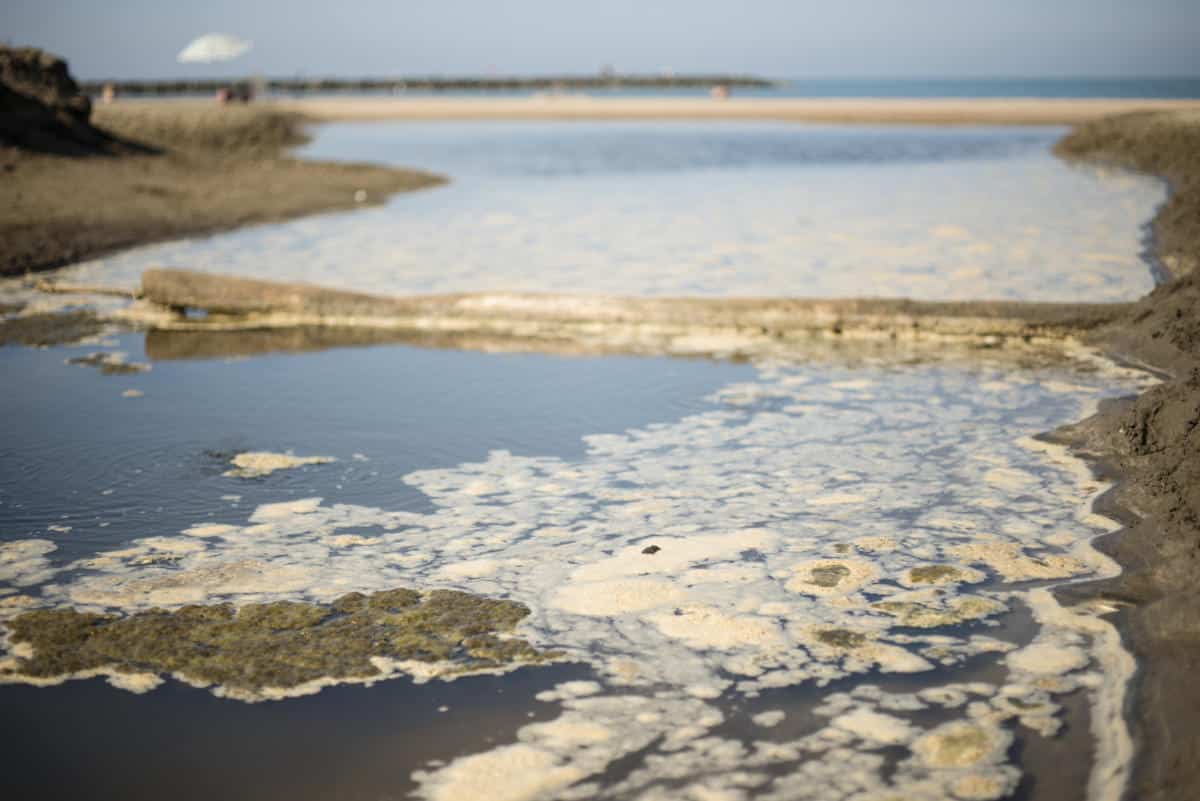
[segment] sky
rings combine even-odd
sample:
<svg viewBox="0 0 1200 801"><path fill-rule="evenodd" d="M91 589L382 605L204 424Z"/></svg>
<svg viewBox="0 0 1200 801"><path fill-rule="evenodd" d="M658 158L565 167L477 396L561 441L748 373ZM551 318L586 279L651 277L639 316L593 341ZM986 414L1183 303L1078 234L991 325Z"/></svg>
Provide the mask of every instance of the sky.
<svg viewBox="0 0 1200 801"><path fill-rule="evenodd" d="M739 72L774 77L1200 76L1200 0L687 0L602 0L586 3L558 0L204 0L0 0L0 41L40 46L66 58L77 78L166 78L259 74L273 76L341 76L593 73L608 65L622 72ZM193 38L207 32L230 33L254 42L251 52L229 65L178 64L174 56Z"/></svg>

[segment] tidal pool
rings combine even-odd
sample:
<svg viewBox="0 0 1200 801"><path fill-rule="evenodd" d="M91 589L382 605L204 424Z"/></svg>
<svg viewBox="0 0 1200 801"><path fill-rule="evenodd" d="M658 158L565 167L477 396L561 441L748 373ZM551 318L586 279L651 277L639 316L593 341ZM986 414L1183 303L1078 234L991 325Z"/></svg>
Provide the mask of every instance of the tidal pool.
<svg viewBox="0 0 1200 801"><path fill-rule="evenodd" d="M920 353L884 343L808 348L792 362L727 362L455 352L391 344L264 356L288 337L154 333L47 350L0 349L7 388L0 402L0 618L13 621L0 654L0 697L9 715L6 780L28 797L190 798L675 799L1118 798L1129 766L1130 742L1121 711L1133 663L1100 607L1062 609L1050 588L1116 571L1088 542L1113 524L1090 511L1103 487L1078 460L1035 436L1083 416L1102 398L1138 391L1148 379L1077 350L1049 360L996 351ZM162 264L392 293L482 290L554 290L642 295L901 296L936 299L1129 300L1150 289L1140 226L1165 195L1156 179L1064 165L1049 154L1057 129L926 129L776 125L772 124L426 124L323 126L306 152L317 157L391 161L450 173L453 183L369 209L134 250L60 271L61 280L133 286L146 266ZM379 623L345 604L354 596L475 599L502 618L483 630L468 621L415 659L369 659L372 670L322 671L323 643L294 648L302 669L231 674L227 653ZM147 632L182 618L203 624L212 659L201 667L142 649ZM107 627L86 659L70 662L73 633L30 631L50 620ZM547 657L541 664L465 658L511 651ZM62 643L65 661L37 660L37 644Z"/></svg>
<svg viewBox="0 0 1200 801"><path fill-rule="evenodd" d="M591 292L625 295L882 296L970 300L1116 301L1137 299L1153 286L1143 260L1143 224L1165 197L1165 185L1154 177L1066 165L1049 154L1062 128L845 127L762 123L471 123L332 124L315 128L315 141L301 152L319 158L391 162L444 172L453 179L445 187L396 197L380 208L317 217L206 238L140 248L67 269L62 280L135 287L147 266L173 266L395 294L495 290Z"/></svg>
<svg viewBox="0 0 1200 801"><path fill-rule="evenodd" d="M62 685L32 689L21 673L22 647L10 638L0 698L46 744L46 716L62 721L71 702L158 730L161 714L205 727L253 720L267 756L257 767L232 754L217 771L226 797L304 796L286 774L289 753L321 762L296 725L349 732L326 746L326 771L304 766L346 797L494 798L981 799L1055 792L1043 753L1062 753L1094 798L1116 798L1128 766L1129 738L1120 713L1133 662L1097 609L1063 609L1047 587L1114 572L1087 541L1112 525L1090 511L1101 486L1077 460L1032 436L1082 416L1099 398L1135 391L1146 378L1083 354L1055 366L1020 367L1007 360L862 356L836 351L810 362L739 365L697 361L487 355L384 347L246 360L153 361L148 372L107 375L66 362L79 350L2 350L6 372L25 378L5 399L0 609L8 619L40 607L122 615L189 604L327 603L350 592L458 590L521 604L530 610L512 632L536 648L563 654L556 664L472 677L453 664L381 663L371 686L187 687L166 675L105 672L121 691L63 675L36 679ZM219 760L254 741L239 731L224 742L201 733L155 741L165 752L198 742ZM240 452L297 456L289 468L248 476L230 470ZM89 759L53 781L79 788L106 765ZM388 770L356 771L362 748L374 754L393 743ZM201 761L170 758L172 785L206 769ZM123 785L108 777L113 796L161 796L162 787ZM363 711L372 698L421 724ZM110 344L145 362L139 335ZM15 770L34 786L41 762L31 759Z"/></svg>

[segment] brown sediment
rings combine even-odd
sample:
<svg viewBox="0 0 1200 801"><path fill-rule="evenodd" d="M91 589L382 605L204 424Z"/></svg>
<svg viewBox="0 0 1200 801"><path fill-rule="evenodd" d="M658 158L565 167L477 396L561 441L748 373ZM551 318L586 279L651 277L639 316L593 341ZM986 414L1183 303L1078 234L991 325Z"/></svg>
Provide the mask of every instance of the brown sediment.
<svg viewBox="0 0 1200 801"><path fill-rule="evenodd" d="M67 359L66 364L96 368L102 375L128 375L137 374L148 371L150 368L148 364L126 361L123 354L108 352L96 352L83 356L74 357Z"/></svg>
<svg viewBox="0 0 1200 801"><path fill-rule="evenodd" d="M688 355L750 356L785 353L815 340L960 344L983 349L1052 347L1116 320L1129 309L1127 304L1067 304L1000 301L944 302L880 299L651 298L522 293L477 293L390 298L298 284L279 283L174 269L150 269L143 274L141 304L116 312L113 318L159 331L252 331L253 350L295 346L301 349L336 345L338 341L397 341L496 350L525 350L564 353L630 353ZM202 343L193 347L203 353L222 346ZM184 310L204 310L204 317L183 315ZM275 330L294 331L292 336L264 333ZM191 346L182 344L168 349L186 352ZM374 333L350 334L355 329Z"/></svg>
<svg viewBox="0 0 1200 801"><path fill-rule="evenodd" d="M193 682L253 693L268 688L286 689L322 679L368 678L381 675L376 659L437 663L454 662L460 670L492 668L515 662L541 662L556 656L536 649L523 639L496 636L510 631L530 612L523 604L441 589L424 594L406 588L366 594L351 593L326 604L281 601L235 608L228 604L185 606L173 611L154 609L128 616L86 613L67 608L29 611L6 622L13 643L28 652L3 669L9 677L48 680L102 670L125 674L175 674Z"/></svg>
<svg viewBox="0 0 1200 801"><path fill-rule="evenodd" d="M1140 665L1131 715L1138 752L1128 797L1148 801L1200 799L1200 688L1194 679L1200 672L1200 284L1200 118L1200 114L1130 114L1081 126L1058 146L1062 155L1117 164L1162 175L1170 181L1173 193L1154 220L1154 245L1171 278L1110 323L1091 332L1091 339L1111 352L1161 371L1166 380L1137 397L1106 403L1094 417L1056 432L1056 438L1107 464L1120 483L1104 500L1107 510L1128 522L1125 528L1098 543L1125 568L1116 578L1070 588L1061 594L1072 600L1103 598L1128 604L1117 618Z"/></svg>
<svg viewBox="0 0 1200 801"><path fill-rule="evenodd" d="M76 310L59 313L38 313L4 319L0 319L0 345L17 344L36 347L57 345L75 342L99 334L112 326L90 310Z"/></svg>
<svg viewBox="0 0 1200 801"><path fill-rule="evenodd" d="M584 333L600 341L622 325L678 329L675 334L739 334L744 341L789 340L789 332L820 330L836 338L856 335L954 337L1003 342L1080 337L1116 356L1160 370L1168 380L1137 398L1106 403L1095 417L1056 432L1056 438L1110 465L1121 484L1105 500L1108 509L1130 521L1124 530L1102 540L1099 546L1120 561L1125 571L1114 579L1073 586L1061 593L1070 601L1101 597L1127 603L1118 619L1141 666L1131 713L1138 753L1129 796L1140 799L1188 799L1200 797L1200 691L1191 679L1200 669L1200 401L1200 290L1196 268L1200 255L1200 117L1190 113L1130 114L1083 125L1058 146L1061 155L1122 165L1163 175L1171 182L1173 193L1154 221L1154 246L1171 279L1137 303L1096 306L1061 304L920 303L888 300L798 301L567 298L543 295L448 296L387 301L386 310L436 331L430 320L454 320L460 335L524 337L526 342L578 340ZM285 313L205 295L205 302L241 316L243 326L284 324L289 315L303 317L307 290L278 291ZM190 306L188 294L172 294L191 278L159 274L148 282L168 305ZM360 296L325 297L335 305L321 308L335 318L367 303L373 314L382 310Z"/></svg>
<svg viewBox="0 0 1200 801"><path fill-rule="evenodd" d="M276 353L299 352L312 352L347 347L361 347L386 344L405 344L428 345L430 340L393 331L364 328L344 328L317 326L299 326L290 328L225 331L153 329L146 333L145 353L152 361L244 357ZM448 347L456 347L452 339L443 344Z"/></svg>

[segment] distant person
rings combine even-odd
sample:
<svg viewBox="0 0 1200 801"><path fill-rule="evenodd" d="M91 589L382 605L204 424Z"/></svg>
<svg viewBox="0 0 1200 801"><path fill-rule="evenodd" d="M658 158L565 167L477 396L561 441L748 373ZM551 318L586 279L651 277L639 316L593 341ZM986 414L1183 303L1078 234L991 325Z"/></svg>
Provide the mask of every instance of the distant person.
<svg viewBox="0 0 1200 801"><path fill-rule="evenodd" d="M101 101L105 104L110 104L116 101L118 91L114 83L108 82L103 85L101 93Z"/></svg>
<svg viewBox="0 0 1200 801"><path fill-rule="evenodd" d="M215 99L218 105L224 105L230 102L231 98L231 91L229 87L219 87L216 92Z"/></svg>
<svg viewBox="0 0 1200 801"><path fill-rule="evenodd" d="M722 100L729 98L731 91L730 86L726 84L718 84L713 86L710 91L710 95L713 99Z"/></svg>

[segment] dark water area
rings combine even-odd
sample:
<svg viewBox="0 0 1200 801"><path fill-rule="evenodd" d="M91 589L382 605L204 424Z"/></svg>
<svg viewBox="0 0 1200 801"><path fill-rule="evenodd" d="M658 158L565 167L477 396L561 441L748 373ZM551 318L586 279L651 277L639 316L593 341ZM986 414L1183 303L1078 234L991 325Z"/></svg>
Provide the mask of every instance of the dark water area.
<svg viewBox="0 0 1200 801"><path fill-rule="evenodd" d="M536 702L534 695L563 681L588 678L591 671L580 665L560 665L418 685L405 677L370 686L341 686L286 701L249 704L218 698L206 690L172 682L141 696L110 687L101 679L75 681L53 688L0 686L0 708L5 709L5 724L0 730L4 769L0 773L0 794L7 798L92 801L213 801L386 801L403 798L413 789L412 771L451 752L482 750L511 740L518 726L556 716L557 704Z"/></svg>
<svg viewBox="0 0 1200 801"><path fill-rule="evenodd" d="M576 458L584 453L583 435L676 419L698 408L704 397L724 384L753 374L749 366L707 361L636 358L578 358L517 354L492 354L392 346L262 356L251 359L150 360L152 371L129 375L107 375L65 360L99 351L124 351L131 362L146 362L143 334L120 336L115 348L0 349L0 373L12 377L0 399L0 529L4 538L51 537L58 543L56 558L65 561L138 537L171 533L197 522L241 522L257 505L313 496L414 511L427 508L423 494L400 479L409 472L484 459L492 450ZM240 451L293 451L298 456L329 456L338 462L282 471L260 478L227 477L231 458ZM123 397L130 389L144 392L143 397Z"/></svg>

